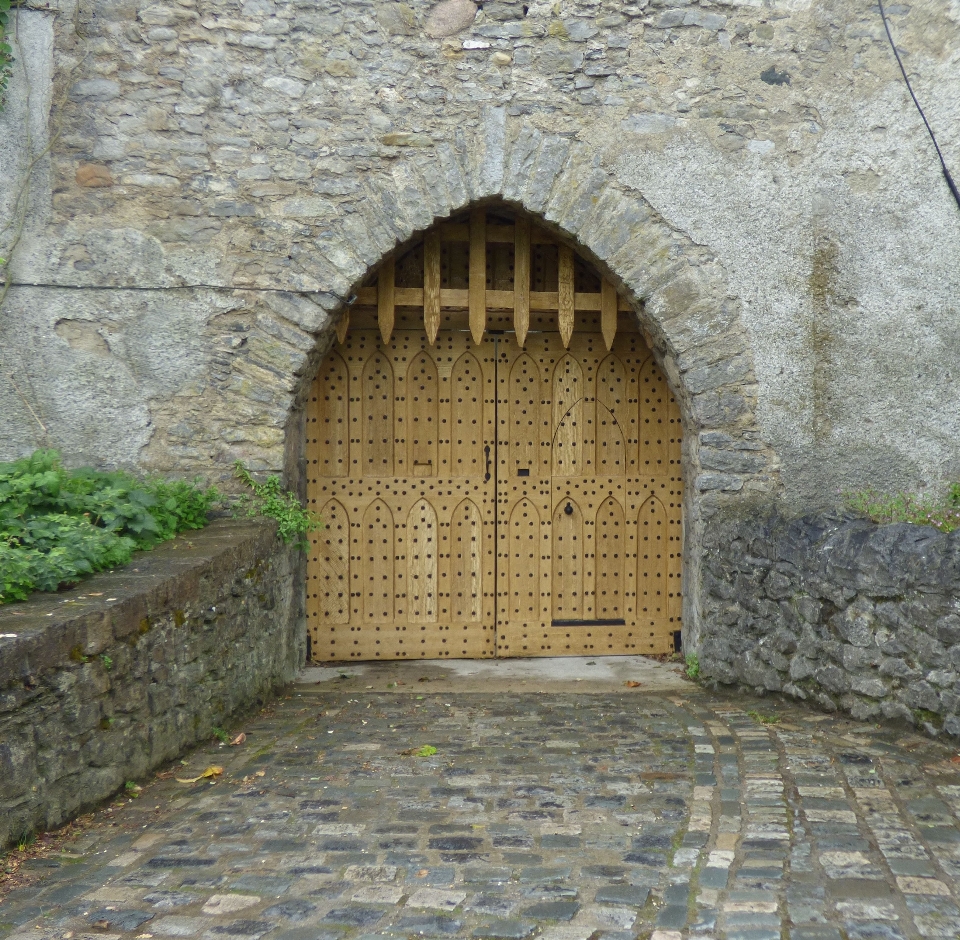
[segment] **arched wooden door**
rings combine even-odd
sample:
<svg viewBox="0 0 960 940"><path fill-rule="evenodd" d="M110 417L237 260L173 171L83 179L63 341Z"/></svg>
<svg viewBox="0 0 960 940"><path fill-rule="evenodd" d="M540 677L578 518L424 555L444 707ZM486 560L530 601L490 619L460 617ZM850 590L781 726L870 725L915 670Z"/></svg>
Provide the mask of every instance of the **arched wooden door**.
<svg viewBox="0 0 960 940"><path fill-rule="evenodd" d="M325 518L308 565L307 604L312 659L318 661L667 652L680 628L681 490L679 410L626 305L582 260L525 220L504 212L474 211L469 219L440 225L396 262L382 267L377 285L363 290L315 382L307 410L308 499ZM475 286L486 269L479 301Z"/></svg>

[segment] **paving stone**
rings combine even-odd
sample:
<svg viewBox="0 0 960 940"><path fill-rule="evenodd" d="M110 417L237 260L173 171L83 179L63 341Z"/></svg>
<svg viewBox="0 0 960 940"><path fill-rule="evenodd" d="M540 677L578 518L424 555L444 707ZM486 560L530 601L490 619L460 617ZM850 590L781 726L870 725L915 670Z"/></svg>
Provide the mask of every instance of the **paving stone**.
<svg viewBox="0 0 960 940"><path fill-rule="evenodd" d="M233 894L215 894L208 898L201 908L204 913L213 916L217 916L236 912L260 903L260 897L251 895Z"/></svg>
<svg viewBox="0 0 960 940"><path fill-rule="evenodd" d="M268 921L253 919L239 919L226 924L213 926L206 932L215 936L220 940L224 937L258 938L274 929L275 925Z"/></svg>
<svg viewBox="0 0 960 940"><path fill-rule="evenodd" d="M278 918L293 921L300 921L308 919L317 908L317 905L304 899L293 898L271 906L263 911L263 917Z"/></svg>
<svg viewBox="0 0 960 940"><path fill-rule="evenodd" d="M453 911L466 899L466 892L433 888L421 888L413 893L406 902L407 906L413 908L426 908L447 911Z"/></svg>
<svg viewBox="0 0 960 940"><path fill-rule="evenodd" d="M523 916L533 918L539 921L544 920L571 921L579 910L580 906L575 900L554 900L552 901L543 901L522 909Z"/></svg>
<svg viewBox="0 0 960 940"><path fill-rule="evenodd" d="M353 905L331 909L321 918L324 922L348 925L356 927L369 927L381 921L386 913L385 909Z"/></svg>
<svg viewBox="0 0 960 940"><path fill-rule="evenodd" d="M644 906L649 896L649 888L642 886L627 884L621 885L611 885L597 890L595 897L597 903L624 905L634 906L639 908Z"/></svg>
<svg viewBox="0 0 960 940"><path fill-rule="evenodd" d="M656 923L658 927L680 929L686 924L688 915L688 910L686 906L668 905L660 909L657 914Z"/></svg>
<svg viewBox="0 0 960 940"><path fill-rule="evenodd" d="M166 890L150 892L143 897L144 902L150 904L157 910L173 909L194 903L199 900L198 896L190 893Z"/></svg>
<svg viewBox="0 0 960 940"><path fill-rule="evenodd" d="M343 935L341 931L337 930L328 930L315 926L310 927L302 927L283 930L271 936L271 940L339 940Z"/></svg>
<svg viewBox="0 0 960 940"><path fill-rule="evenodd" d="M87 916L89 923L98 929L117 931L131 931L136 929L141 925L149 921L155 916L154 912L150 912L133 909L101 908L90 912Z"/></svg>
<svg viewBox="0 0 960 940"><path fill-rule="evenodd" d="M842 940L841 932L839 928L831 925L823 924L815 924L811 925L802 925L790 927L789 934L789 940Z"/></svg>
<svg viewBox="0 0 960 940"><path fill-rule="evenodd" d="M536 923L514 919L499 919L485 924L475 930L472 936L476 938L485 938L485 940L522 940L532 934L536 928Z"/></svg>
<svg viewBox="0 0 960 940"><path fill-rule="evenodd" d="M428 936L449 936L458 934L463 926L463 921L442 915L421 915L403 917L399 919L388 929L392 932L405 935Z"/></svg>
<svg viewBox="0 0 960 940"><path fill-rule="evenodd" d="M188 917L172 915L159 917L150 923L150 934L168 937L193 937L198 935L210 926L209 919L200 917Z"/></svg>
<svg viewBox="0 0 960 940"><path fill-rule="evenodd" d="M397 904L404 895L404 889L398 886L386 884L363 885L363 887L351 895L351 901L370 904Z"/></svg>

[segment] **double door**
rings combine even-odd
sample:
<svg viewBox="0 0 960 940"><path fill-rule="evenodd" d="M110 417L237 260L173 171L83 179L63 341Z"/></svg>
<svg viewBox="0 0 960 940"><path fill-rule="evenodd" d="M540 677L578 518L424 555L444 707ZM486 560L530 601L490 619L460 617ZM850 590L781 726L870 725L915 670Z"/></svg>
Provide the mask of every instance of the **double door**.
<svg viewBox="0 0 960 940"><path fill-rule="evenodd" d="M558 332L530 333L522 350L510 335L490 335L475 345L466 331L441 330L432 346L422 330L397 330L386 344L376 330L357 329L327 356L314 386L307 410L308 499L327 527L316 533L308 566L307 603L312 659L317 661L667 652L680 628L681 517L680 422L677 407L640 333L621 332L608 353L600 332L575 332L565 350Z"/></svg>

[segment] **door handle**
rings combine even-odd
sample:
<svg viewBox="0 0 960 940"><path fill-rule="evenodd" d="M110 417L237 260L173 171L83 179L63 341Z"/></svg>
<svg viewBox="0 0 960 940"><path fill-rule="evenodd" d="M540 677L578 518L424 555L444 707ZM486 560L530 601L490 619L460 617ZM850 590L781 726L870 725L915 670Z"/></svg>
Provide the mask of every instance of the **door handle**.
<svg viewBox="0 0 960 940"><path fill-rule="evenodd" d="M491 448L489 444L484 446L485 462L485 473L484 482L489 482L491 477Z"/></svg>

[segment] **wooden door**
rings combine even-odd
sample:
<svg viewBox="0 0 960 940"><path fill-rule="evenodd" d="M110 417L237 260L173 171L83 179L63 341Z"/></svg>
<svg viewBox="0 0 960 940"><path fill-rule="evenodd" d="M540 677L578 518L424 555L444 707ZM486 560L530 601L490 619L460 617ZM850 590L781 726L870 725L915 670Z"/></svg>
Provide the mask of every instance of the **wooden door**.
<svg viewBox="0 0 960 940"><path fill-rule="evenodd" d="M640 333L621 329L609 353L600 332L574 331L566 349L558 332L530 333L524 349L501 342L497 363L498 401L498 656L619 654L671 651L680 626L681 520L680 428L679 411Z"/></svg>
<svg viewBox="0 0 960 940"><path fill-rule="evenodd" d="M337 325L339 343L324 360L307 407L308 500L325 522L308 563L307 612L314 661L670 652L680 629L681 523L680 414L629 307L612 284L554 235L506 207L472 207L384 263Z"/></svg>
<svg viewBox="0 0 960 940"><path fill-rule="evenodd" d="M312 658L317 661L494 656L495 650L494 607L494 491L493 475L495 360L493 339L474 346L465 332L443 332L431 347L422 330L397 330L386 344L376 330L356 329L324 360L307 409L307 454L310 504L322 517L326 527L313 535L314 550L308 564L307 609Z"/></svg>

